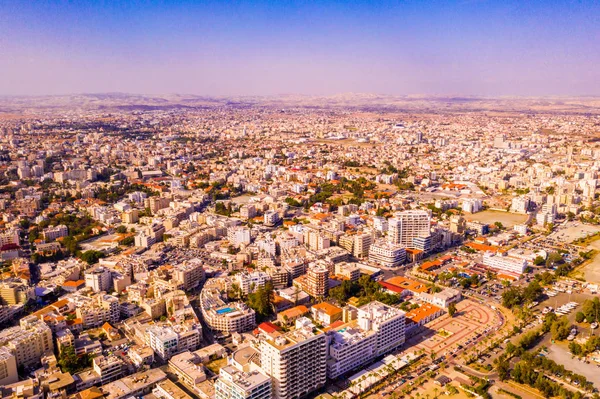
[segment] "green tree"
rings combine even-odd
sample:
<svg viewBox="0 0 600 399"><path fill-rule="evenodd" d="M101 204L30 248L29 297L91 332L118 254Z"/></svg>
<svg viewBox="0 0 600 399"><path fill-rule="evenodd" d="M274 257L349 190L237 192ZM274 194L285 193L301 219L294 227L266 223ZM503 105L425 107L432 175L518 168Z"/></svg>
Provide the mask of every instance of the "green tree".
<svg viewBox="0 0 600 399"><path fill-rule="evenodd" d="M456 304L453 302L449 304L448 308L448 312L451 317L453 317L457 310L456 308Z"/></svg>
<svg viewBox="0 0 600 399"><path fill-rule="evenodd" d="M548 256L546 260L546 267L551 268L555 266L556 265L562 264L564 263L564 259L562 255L558 252L553 252L548 255Z"/></svg>
<svg viewBox="0 0 600 399"><path fill-rule="evenodd" d="M90 265L94 264L98 262L100 258L104 258L105 256L104 252L93 250L89 250L80 254L80 259L84 261Z"/></svg>
<svg viewBox="0 0 600 399"><path fill-rule="evenodd" d="M596 296L593 300L585 300L582 307L582 312L584 315L587 322L591 323L597 321L600 314L600 299Z"/></svg>
<svg viewBox="0 0 600 399"><path fill-rule="evenodd" d="M131 246L134 244L135 240L135 239L133 236L129 236L119 241L119 245L126 246Z"/></svg>
<svg viewBox="0 0 600 399"><path fill-rule="evenodd" d="M522 304L523 300L523 293L519 287L510 287L502 293L502 305L510 309L514 307Z"/></svg>
<svg viewBox="0 0 600 399"><path fill-rule="evenodd" d="M116 228L116 232L120 234L123 234L127 233L127 227L123 225L121 225Z"/></svg>
<svg viewBox="0 0 600 399"><path fill-rule="evenodd" d="M572 354L576 356L580 356L581 355L583 351L581 345L575 342L570 342L569 345L569 349Z"/></svg>
<svg viewBox="0 0 600 399"><path fill-rule="evenodd" d="M63 372L73 374L78 372L91 366L92 361L93 357L89 354L85 354L79 357L77 356L73 347L71 346L67 346L62 349L59 355L58 360L58 364Z"/></svg>
<svg viewBox="0 0 600 399"><path fill-rule="evenodd" d="M538 299L541 294L543 293L543 289L542 288L538 282L534 280L524 289L523 294L523 298L525 301L532 302Z"/></svg>
<svg viewBox="0 0 600 399"><path fill-rule="evenodd" d="M558 340L564 340L569 335L570 329L570 323L567 317L563 316L553 323L550 330L553 339Z"/></svg>
<svg viewBox="0 0 600 399"><path fill-rule="evenodd" d="M546 261L544 257L540 255L539 255L534 259L533 264L539 266L545 264L545 260Z"/></svg>
<svg viewBox="0 0 600 399"><path fill-rule="evenodd" d="M254 292L248 295L247 303L250 308L254 309L256 313L259 320L263 320L273 313L273 309L272 305L273 295L273 284L269 281L263 286L258 287Z"/></svg>
<svg viewBox="0 0 600 399"><path fill-rule="evenodd" d="M495 367L498 374L500 381L504 381L509 379L510 377L510 364L509 362L504 355L501 355L500 357L496 359L495 363Z"/></svg>

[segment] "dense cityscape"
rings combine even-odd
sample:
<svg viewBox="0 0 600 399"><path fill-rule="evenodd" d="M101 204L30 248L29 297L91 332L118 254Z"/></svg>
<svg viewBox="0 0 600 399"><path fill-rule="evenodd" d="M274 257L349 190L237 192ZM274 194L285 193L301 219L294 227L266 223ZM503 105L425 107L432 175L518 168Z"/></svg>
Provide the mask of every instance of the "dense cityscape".
<svg viewBox="0 0 600 399"><path fill-rule="evenodd" d="M144 98L122 95L93 95L76 97L4 98L0 103L0 251L2 271L0 286L0 392L2 398L149 399L247 399L453 397L598 398L600 343L598 336L600 265L600 140L600 113L594 100L531 102L516 100L508 111L503 100L451 98L415 99L349 95L342 98Z"/></svg>

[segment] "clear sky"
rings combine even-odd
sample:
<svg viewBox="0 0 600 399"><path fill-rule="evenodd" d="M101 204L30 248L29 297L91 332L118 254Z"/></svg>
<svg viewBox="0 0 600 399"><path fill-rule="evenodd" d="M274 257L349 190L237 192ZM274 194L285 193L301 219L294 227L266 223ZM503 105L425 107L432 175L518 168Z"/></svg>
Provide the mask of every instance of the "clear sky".
<svg viewBox="0 0 600 399"><path fill-rule="evenodd" d="M421 94L497 96L600 95L600 1L507 0L497 1L472 0L444 1L409 0L335 1L321 0L275 1L134 1L100 0L88 1L0 0L0 95L82 93L86 92L177 93L208 95L267 95L289 93L325 95L352 92L393 94Z"/></svg>

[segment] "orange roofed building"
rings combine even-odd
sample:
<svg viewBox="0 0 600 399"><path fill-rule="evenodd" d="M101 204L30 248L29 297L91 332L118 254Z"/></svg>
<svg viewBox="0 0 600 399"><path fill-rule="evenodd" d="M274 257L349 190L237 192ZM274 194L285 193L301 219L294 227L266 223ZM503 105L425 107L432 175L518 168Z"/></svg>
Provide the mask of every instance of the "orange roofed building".
<svg viewBox="0 0 600 399"><path fill-rule="evenodd" d="M342 309L334 305L327 302L323 302L312 306L311 311L314 319L320 322L325 325L329 325L334 322L342 319L343 311Z"/></svg>
<svg viewBox="0 0 600 399"><path fill-rule="evenodd" d="M290 309L288 309L282 312L279 312L277 316L277 320L279 323L287 325L295 322L295 320L307 314L309 311L307 307L303 305L299 305Z"/></svg>
<svg viewBox="0 0 600 399"><path fill-rule="evenodd" d="M411 335L415 334L419 329L419 328L441 316L444 314L444 310L441 308L431 304L427 303L419 307L410 311L405 315L406 319L406 334Z"/></svg>
<svg viewBox="0 0 600 399"><path fill-rule="evenodd" d="M420 294L428 292L428 288L424 283L414 280L412 280L402 276L397 276L389 279L384 282L394 285L403 289L411 292L414 296L418 298Z"/></svg>

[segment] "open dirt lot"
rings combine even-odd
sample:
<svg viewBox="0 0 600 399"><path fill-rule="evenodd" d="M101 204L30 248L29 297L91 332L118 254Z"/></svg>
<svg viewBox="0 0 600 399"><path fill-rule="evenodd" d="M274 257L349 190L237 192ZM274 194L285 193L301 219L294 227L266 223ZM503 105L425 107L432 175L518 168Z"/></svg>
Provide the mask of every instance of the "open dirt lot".
<svg viewBox="0 0 600 399"><path fill-rule="evenodd" d="M504 227L508 228L512 228L516 224L521 224L526 222L528 218L528 215L497 211L487 210L478 213L465 215L465 218L469 221L476 221L488 224L492 224L498 221L502 223Z"/></svg>
<svg viewBox="0 0 600 399"><path fill-rule="evenodd" d="M558 226L555 230L549 237L550 238L568 243L570 243L578 239L584 238L588 236L592 235L600 231L600 227L591 225L587 225L576 222L572 222L565 225Z"/></svg>

